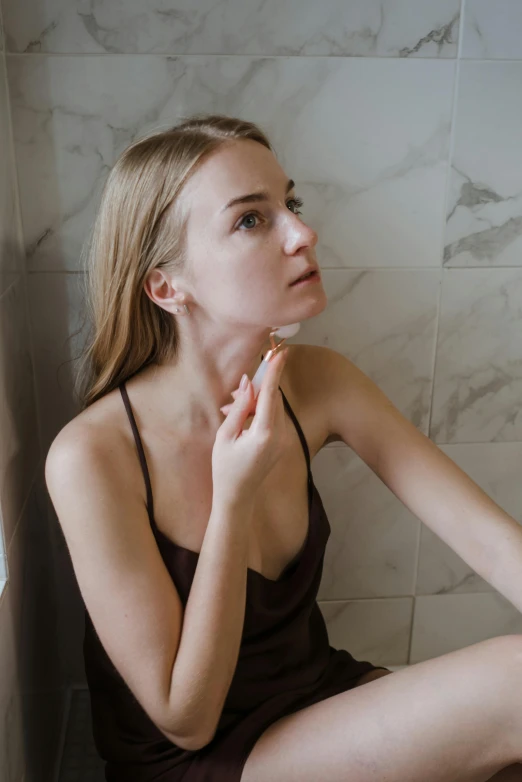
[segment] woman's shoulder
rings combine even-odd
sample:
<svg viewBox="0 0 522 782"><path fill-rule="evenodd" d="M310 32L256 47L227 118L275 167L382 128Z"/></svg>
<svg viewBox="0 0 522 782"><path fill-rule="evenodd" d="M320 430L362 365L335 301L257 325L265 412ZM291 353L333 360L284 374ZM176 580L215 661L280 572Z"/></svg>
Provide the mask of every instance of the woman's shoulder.
<svg viewBox="0 0 522 782"><path fill-rule="evenodd" d="M328 347L305 343L288 344L289 351L287 364L289 376L293 382L300 384L303 392L308 392L312 391L316 384L317 378L317 373L323 369L334 351Z"/></svg>
<svg viewBox="0 0 522 782"><path fill-rule="evenodd" d="M110 460L116 460L123 466L127 463L129 470L134 471L135 463L135 444L119 388L115 388L80 412L59 431L52 442L47 454L47 459L60 453L60 460L69 458L74 454L86 462ZM280 385L292 409L300 421L308 422L308 428L313 430L318 441L324 435L330 441L337 438L325 429L325 412L328 408L329 378L335 358L338 354L329 347L304 343L290 343L287 362Z"/></svg>
<svg viewBox="0 0 522 782"><path fill-rule="evenodd" d="M317 451L329 442L340 441L340 435L329 430L328 412L332 390L330 379L336 362L342 356L334 350L326 346L301 343L290 344L286 371L281 386L298 419L309 429L312 452Z"/></svg>
<svg viewBox="0 0 522 782"><path fill-rule="evenodd" d="M119 389L114 389L81 411L67 423L55 436L48 450L46 458L46 467L53 461L63 462L69 459L79 460L86 468L111 460L123 460L128 458L130 442L125 429L125 413Z"/></svg>

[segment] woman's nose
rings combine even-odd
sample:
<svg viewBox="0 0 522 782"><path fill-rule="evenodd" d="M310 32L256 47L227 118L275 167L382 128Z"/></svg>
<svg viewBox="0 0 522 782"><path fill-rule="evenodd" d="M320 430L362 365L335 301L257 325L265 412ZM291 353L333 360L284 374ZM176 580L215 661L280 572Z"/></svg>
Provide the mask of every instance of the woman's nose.
<svg viewBox="0 0 522 782"><path fill-rule="evenodd" d="M287 226L287 243L291 245L316 247L315 246L318 240L318 235L315 230L300 219L298 215L290 216Z"/></svg>

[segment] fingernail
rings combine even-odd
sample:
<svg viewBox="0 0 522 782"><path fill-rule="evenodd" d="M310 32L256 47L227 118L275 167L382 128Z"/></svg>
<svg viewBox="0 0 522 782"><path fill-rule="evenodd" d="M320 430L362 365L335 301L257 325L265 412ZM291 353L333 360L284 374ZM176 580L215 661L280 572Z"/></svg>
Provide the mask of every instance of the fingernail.
<svg viewBox="0 0 522 782"><path fill-rule="evenodd" d="M248 383L248 376L246 373L242 376L239 388L243 391L246 390Z"/></svg>

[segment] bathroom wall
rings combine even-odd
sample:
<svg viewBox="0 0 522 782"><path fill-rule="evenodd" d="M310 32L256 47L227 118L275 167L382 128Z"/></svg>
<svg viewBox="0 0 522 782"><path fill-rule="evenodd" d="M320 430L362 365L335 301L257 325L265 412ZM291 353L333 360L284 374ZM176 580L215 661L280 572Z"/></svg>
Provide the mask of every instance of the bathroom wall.
<svg viewBox="0 0 522 782"><path fill-rule="evenodd" d="M48 782L52 776L60 733L65 692L56 637L57 610L53 549L53 529L48 514L42 480L43 464L37 417L34 376L27 302L25 263L21 231L8 98L2 26L0 17L0 778L1 782Z"/></svg>
<svg viewBox="0 0 522 782"><path fill-rule="evenodd" d="M4 0L8 68L25 243L44 451L76 409L71 390L71 367L78 348L77 329L82 321L79 257L103 181L117 154L140 132L166 127L192 111L220 111L258 121L273 140L279 157L305 203L302 216L319 231L318 255L329 300L325 313L303 325L298 341L327 345L347 355L381 387L394 403L517 520L522 520L522 413L522 342L519 323L522 305L522 103L522 10L517 0L468 0L462 9L460 0L350 0L243 2L232 0L189 4L107 0L83 4L60 0ZM345 445L333 443L318 454L312 466L332 527L319 599L333 643L377 664L399 665L418 661L500 634L522 632L522 616L413 515ZM62 637L68 680L82 681L81 614L70 570L61 566L67 597L62 602Z"/></svg>

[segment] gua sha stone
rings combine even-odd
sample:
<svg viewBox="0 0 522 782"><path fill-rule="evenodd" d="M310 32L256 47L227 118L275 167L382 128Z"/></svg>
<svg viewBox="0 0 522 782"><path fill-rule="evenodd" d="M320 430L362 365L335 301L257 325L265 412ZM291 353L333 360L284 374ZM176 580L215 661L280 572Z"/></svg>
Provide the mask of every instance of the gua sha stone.
<svg viewBox="0 0 522 782"><path fill-rule="evenodd" d="M279 327L274 327L270 334L271 348L267 353L260 364L252 380L252 384L254 389L254 395L256 399L261 386L263 376L265 373L271 358L282 349L281 347L285 340L296 335L300 328L300 322ZM275 342L274 337L279 337L280 342Z"/></svg>
<svg viewBox="0 0 522 782"><path fill-rule="evenodd" d="M292 337L296 335L300 329L300 323L295 323L284 326L279 327L274 329L271 333L274 334L282 339L286 339Z"/></svg>

